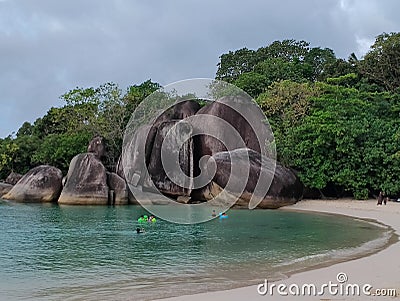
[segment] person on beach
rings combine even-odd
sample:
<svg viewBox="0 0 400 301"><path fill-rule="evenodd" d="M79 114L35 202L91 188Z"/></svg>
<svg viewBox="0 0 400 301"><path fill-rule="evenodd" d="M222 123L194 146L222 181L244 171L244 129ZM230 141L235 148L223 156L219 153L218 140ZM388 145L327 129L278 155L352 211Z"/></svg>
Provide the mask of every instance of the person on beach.
<svg viewBox="0 0 400 301"><path fill-rule="evenodd" d="M389 200L389 197L385 197L383 201L384 205L386 205Z"/></svg>
<svg viewBox="0 0 400 301"><path fill-rule="evenodd" d="M378 197L378 201L377 205L382 205L383 199L384 199L384 195L383 191L380 191Z"/></svg>
<svg viewBox="0 0 400 301"><path fill-rule="evenodd" d="M213 210L212 213L212 217L216 217L217 215L215 210Z"/></svg>

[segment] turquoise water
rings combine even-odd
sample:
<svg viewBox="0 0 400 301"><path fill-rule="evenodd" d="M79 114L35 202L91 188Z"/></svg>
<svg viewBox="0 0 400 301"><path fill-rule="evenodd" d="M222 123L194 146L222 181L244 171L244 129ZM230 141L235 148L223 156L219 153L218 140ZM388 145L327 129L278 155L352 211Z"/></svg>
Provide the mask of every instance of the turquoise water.
<svg viewBox="0 0 400 301"><path fill-rule="evenodd" d="M350 257L362 252L373 252L387 242L389 230L367 222L344 217L280 211L252 210L230 210L228 219L187 226L168 223L160 220L155 225L145 225L146 233L135 234L137 216L145 212L139 206L101 207L83 207L34 204L18 204L0 201L0 300L151 300L156 298L230 288L261 282L265 279L277 279L298 268Z"/></svg>

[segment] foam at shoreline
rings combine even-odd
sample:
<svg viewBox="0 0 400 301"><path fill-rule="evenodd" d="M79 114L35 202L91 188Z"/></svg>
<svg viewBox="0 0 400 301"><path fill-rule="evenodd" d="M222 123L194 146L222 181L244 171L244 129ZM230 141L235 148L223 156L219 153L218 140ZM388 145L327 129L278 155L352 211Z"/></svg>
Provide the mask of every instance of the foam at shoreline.
<svg viewBox="0 0 400 301"><path fill-rule="evenodd" d="M364 257L375 253L387 247L390 243L390 241L393 236L393 230L389 230L383 233L382 237L366 242L357 247L351 248L347 248L332 250L325 253L310 255L295 259L283 264L277 265L280 267L284 266L299 265L300 263L301 267L300 270L309 267L311 267L315 264L319 265L321 260L323 260L325 264L334 264L338 262L346 261L351 260L357 258ZM312 262L318 259L316 263ZM298 269L295 269L291 272L294 272Z"/></svg>

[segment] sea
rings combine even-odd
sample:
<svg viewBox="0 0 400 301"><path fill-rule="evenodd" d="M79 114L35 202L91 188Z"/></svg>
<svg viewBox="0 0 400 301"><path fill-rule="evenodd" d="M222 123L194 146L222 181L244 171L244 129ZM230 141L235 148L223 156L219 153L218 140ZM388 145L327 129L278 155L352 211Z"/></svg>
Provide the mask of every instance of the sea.
<svg viewBox="0 0 400 301"><path fill-rule="evenodd" d="M23 204L0 200L0 300L151 300L174 296L227 289L260 283L267 279L272 281L285 278L297 271L347 260L377 252L388 244L393 232L390 228L373 222L336 215L295 212L280 210L254 210L232 209L227 212L229 218L212 220L201 224L187 225L175 224L159 219L154 223L137 224L138 217L146 212L142 207L133 205L121 206L63 206L55 204ZM143 233L136 233L137 226L144 229Z"/></svg>

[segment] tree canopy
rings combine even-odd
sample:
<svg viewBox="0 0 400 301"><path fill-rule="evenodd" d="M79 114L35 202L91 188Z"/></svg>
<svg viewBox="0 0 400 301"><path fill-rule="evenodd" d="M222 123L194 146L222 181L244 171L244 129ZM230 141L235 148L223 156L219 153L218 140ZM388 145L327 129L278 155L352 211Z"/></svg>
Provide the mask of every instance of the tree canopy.
<svg viewBox="0 0 400 301"><path fill-rule="evenodd" d="M61 107L51 107L43 117L37 119L33 124L25 122L16 133L16 137L10 136L4 139L0 139L0 179L6 177L12 170L23 174L36 165L49 164L58 167L66 174L70 161L75 155L87 151L88 142L95 136L99 135L105 138L107 146L106 165L112 169L116 164L120 155L124 130L135 107L146 97L161 86L149 80L141 84L129 86L124 94L115 83L107 83L95 88L75 88L64 94L60 98L63 104Z"/></svg>
<svg viewBox="0 0 400 301"><path fill-rule="evenodd" d="M375 42L371 47L369 52L365 55L364 59L360 64L360 72L373 82L384 87L387 91L391 91L393 92L400 88L400 33L383 33L377 37Z"/></svg>
<svg viewBox="0 0 400 301"><path fill-rule="evenodd" d="M302 181L309 188L318 190L323 194L334 196L352 195L356 198L363 199L375 194L381 189L393 196L400 194L399 143L400 130L399 125L400 33L385 34L377 37L369 52L362 59L358 59L353 52L346 60L336 57L332 49L317 47L312 48L308 42L290 40L276 41L269 45L255 50L244 48L221 55L216 77L233 83L254 97L267 116L274 132L279 160L286 165L296 170Z"/></svg>

